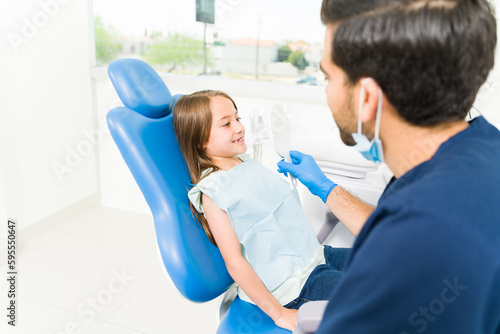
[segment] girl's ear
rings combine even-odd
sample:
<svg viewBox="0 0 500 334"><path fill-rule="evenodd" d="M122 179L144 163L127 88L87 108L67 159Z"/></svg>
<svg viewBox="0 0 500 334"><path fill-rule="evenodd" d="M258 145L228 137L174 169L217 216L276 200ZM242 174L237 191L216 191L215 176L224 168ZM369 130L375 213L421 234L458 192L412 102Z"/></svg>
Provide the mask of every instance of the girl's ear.
<svg viewBox="0 0 500 334"><path fill-rule="evenodd" d="M363 123L377 120L376 119L377 110L379 95L378 91L379 87L377 83L373 79L369 78L363 78L360 83L365 87L365 90L363 102L363 108L360 116Z"/></svg>

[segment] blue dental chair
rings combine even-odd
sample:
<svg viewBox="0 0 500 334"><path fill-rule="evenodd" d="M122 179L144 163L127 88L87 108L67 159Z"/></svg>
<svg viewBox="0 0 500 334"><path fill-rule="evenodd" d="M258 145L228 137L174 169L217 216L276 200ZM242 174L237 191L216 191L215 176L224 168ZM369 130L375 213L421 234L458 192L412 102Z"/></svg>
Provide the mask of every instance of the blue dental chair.
<svg viewBox="0 0 500 334"><path fill-rule="evenodd" d="M228 290L234 283L227 270L218 248L212 245L191 214L187 195L190 177L185 161L180 151L173 128L173 107L181 95L172 96L165 84L156 72L145 62L134 59L118 59L109 64L108 72L114 87L125 107L114 108L107 113L107 122L112 136L146 200L153 215L158 247L162 262L176 287L185 297L194 302L204 302L214 299ZM255 305L245 302L236 297L228 307L223 305L220 324L216 333L224 334L247 333L268 333L277 334L290 332L276 326L272 320Z"/></svg>

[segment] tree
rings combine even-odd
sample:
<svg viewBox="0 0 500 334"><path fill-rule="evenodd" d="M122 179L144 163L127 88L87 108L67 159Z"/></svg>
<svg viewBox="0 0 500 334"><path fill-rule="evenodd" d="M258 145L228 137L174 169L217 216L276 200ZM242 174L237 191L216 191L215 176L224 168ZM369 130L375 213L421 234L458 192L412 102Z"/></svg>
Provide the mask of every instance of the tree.
<svg viewBox="0 0 500 334"><path fill-rule="evenodd" d="M148 47L148 51L145 55L145 59L148 63L163 66L167 65L171 66L171 70L177 66L183 67L189 65L203 64L203 42L194 38L178 34L173 34L168 36L166 40L156 39L155 43L149 46Z"/></svg>
<svg viewBox="0 0 500 334"><path fill-rule="evenodd" d="M102 66L107 64L111 61L117 58L118 54L122 48L122 46L117 37L118 34L115 28L105 25L100 17L95 17L94 23L95 41L96 62L98 66Z"/></svg>
<svg viewBox="0 0 500 334"><path fill-rule="evenodd" d="M155 30L153 30L150 34L150 38L153 39L161 38L163 36L161 31Z"/></svg>
<svg viewBox="0 0 500 334"><path fill-rule="evenodd" d="M305 68L308 64L307 60L306 60L303 52L299 51L294 51L289 54L288 61L289 62L291 63L300 70L304 70Z"/></svg>
<svg viewBox="0 0 500 334"><path fill-rule="evenodd" d="M283 62L287 60L291 52L292 52L289 46L287 45L282 45L278 51L278 55L277 57L278 62Z"/></svg>

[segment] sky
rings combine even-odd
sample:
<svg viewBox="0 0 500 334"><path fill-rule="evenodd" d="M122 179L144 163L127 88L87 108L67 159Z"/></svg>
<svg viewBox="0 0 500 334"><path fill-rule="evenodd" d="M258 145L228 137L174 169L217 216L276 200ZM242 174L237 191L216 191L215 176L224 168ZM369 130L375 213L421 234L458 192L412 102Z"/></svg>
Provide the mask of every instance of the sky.
<svg viewBox="0 0 500 334"><path fill-rule="evenodd" d="M265 39L278 41L285 40L295 41L302 40L311 43L323 43L325 29L320 20L321 0L215 0L215 8L216 16L215 25L207 25L208 36L216 32L224 39L245 38L257 38L260 18L260 39ZM114 26L124 35L143 35L146 28L150 31L159 30L164 33L173 32L180 32L199 37L203 37L203 23L195 21L196 0L93 0L94 15L101 16L104 22Z"/></svg>

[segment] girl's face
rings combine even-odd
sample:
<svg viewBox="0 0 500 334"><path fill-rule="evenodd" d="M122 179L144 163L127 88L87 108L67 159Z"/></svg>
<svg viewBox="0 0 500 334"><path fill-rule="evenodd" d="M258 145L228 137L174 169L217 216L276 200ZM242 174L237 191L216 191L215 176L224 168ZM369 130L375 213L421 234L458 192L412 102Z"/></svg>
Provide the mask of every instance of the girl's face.
<svg viewBox="0 0 500 334"><path fill-rule="evenodd" d="M238 154L244 153L248 150L244 138L245 130L239 118L238 113L233 104L230 100L222 96L216 96L211 99L212 121L210 134L208 142L205 146L207 154L213 158L233 158Z"/></svg>

